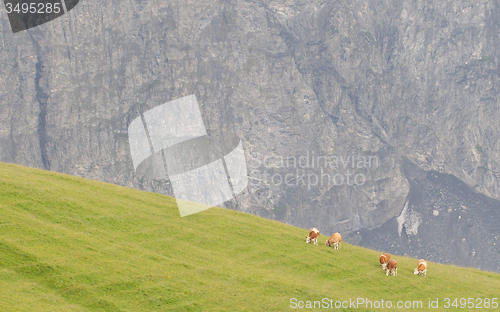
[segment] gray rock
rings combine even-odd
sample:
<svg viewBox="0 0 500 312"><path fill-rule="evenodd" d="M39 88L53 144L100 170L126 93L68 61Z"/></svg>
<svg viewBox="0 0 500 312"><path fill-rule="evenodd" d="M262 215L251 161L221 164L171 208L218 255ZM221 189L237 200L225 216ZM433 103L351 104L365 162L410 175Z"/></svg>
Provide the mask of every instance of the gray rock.
<svg viewBox="0 0 500 312"><path fill-rule="evenodd" d="M0 160L72 174L163 194L173 194L169 181L144 178L134 172L128 144L127 127L140 114L163 103L191 94L196 94L209 137L216 141L229 131L242 138L249 167L250 185L229 207L306 228L317 227L326 235L338 231L366 246L375 247L359 233L374 233L388 222L394 222L395 239L399 239L397 217L401 217L401 234L419 237L432 222L426 211L431 202L421 197L422 206L418 206L408 174L402 169L405 158L416 165L422 181L432 180L426 171L455 176L484 197L478 197L480 204L469 207L472 215L481 214L491 199L498 200L500 193L500 157L498 96L499 8L495 3L486 1L359 1L351 3L295 0L289 1L252 1L242 2L189 0L179 3L152 0L123 2L87 0L58 19L27 31L11 34L6 14L0 16L3 37L0 69ZM280 156L286 160L314 155L328 157L330 163L304 169L299 165L279 165ZM456 251L447 248L446 256L431 258L451 262ZM336 175L336 185L326 183L323 174ZM372 157L373 163L358 165L359 156ZM402 210L408 197L410 210L402 216ZM290 185L276 183L288 175ZM395 243L402 252L417 253ZM461 221L448 219L451 227ZM440 218L447 214L436 207ZM436 247L443 237L434 237ZM432 198L445 195L424 193ZM475 248L476 258L483 251ZM450 186L449 194L454 194L454 186ZM494 244L492 254L499 250Z"/></svg>

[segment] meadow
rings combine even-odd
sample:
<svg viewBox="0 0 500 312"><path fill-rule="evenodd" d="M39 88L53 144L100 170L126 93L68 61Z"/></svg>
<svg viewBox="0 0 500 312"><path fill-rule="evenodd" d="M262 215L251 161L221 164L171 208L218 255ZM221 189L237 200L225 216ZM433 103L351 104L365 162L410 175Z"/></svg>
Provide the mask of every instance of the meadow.
<svg viewBox="0 0 500 312"><path fill-rule="evenodd" d="M500 274L428 262L427 277L415 276L416 259L392 255L398 262L398 277L386 276L378 262L380 252L357 247L343 242L340 251L324 246L327 236L321 235L318 246L304 243L309 231L248 214L216 207L181 219L174 198L52 172L0 163L0 311L285 311L296 310L375 311L383 309L345 306L349 300L391 301L394 311L428 311L445 310L445 298L450 298L450 310L475 310L480 300L483 311L487 301L493 312L492 298L500 298ZM460 309L460 298L473 298L474 308ZM323 308L307 308L307 301L320 301ZM422 301L422 307L404 308L405 303ZM439 309L429 309L429 300L438 300ZM335 308L335 302L344 303L344 307ZM397 301L404 303L401 309L396 308ZM456 297L456 308L451 306ZM326 297L329 308L324 307Z"/></svg>

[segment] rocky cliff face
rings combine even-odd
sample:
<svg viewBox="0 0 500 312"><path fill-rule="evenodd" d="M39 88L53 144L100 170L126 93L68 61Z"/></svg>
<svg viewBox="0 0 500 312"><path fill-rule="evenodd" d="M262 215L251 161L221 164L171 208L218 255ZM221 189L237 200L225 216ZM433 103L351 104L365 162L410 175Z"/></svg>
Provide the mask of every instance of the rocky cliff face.
<svg viewBox="0 0 500 312"><path fill-rule="evenodd" d="M6 14L0 14L2 37L0 71L0 160L48 169L166 194L172 193L169 182L141 177L133 171L126 128L140 114L165 102L192 94L196 95L208 133L215 141L230 132L242 138L248 164L250 185L229 207L307 228L315 226L328 235L336 231L346 234L351 241L370 247L389 248L391 241L381 245L365 237L383 230L398 236L398 222L406 203L426 220L434 210L422 196L438 196L433 193L417 192L415 184L404 170L405 158L420 170L455 176L475 192L489 197L480 197L473 210L498 211L500 192L499 91L500 10L498 1L356 1L348 4L335 1L129 1L123 2L86 0L60 18L29 31L12 34ZM483 247L497 253L495 231L486 224L477 230L494 238ZM405 248L413 243L405 240L395 252L417 254L422 245ZM442 202L443 209L460 209L466 199ZM461 265L478 265L471 251ZM446 238L433 236L426 244L438 246ZM430 258L452 262L454 251L450 249L447 256ZM410 231L418 238L422 231Z"/></svg>
<svg viewBox="0 0 500 312"><path fill-rule="evenodd" d="M441 263L469 266L490 271L500 271L500 250L498 246L500 235L500 212L498 201L481 194L474 192L471 188L454 176L433 171L426 172L405 159L402 162L405 175L410 183L410 192L405 205L400 215L389 220L379 228L370 230L364 229L350 233L346 239L354 243L395 254L409 255L421 259L429 259Z"/></svg>

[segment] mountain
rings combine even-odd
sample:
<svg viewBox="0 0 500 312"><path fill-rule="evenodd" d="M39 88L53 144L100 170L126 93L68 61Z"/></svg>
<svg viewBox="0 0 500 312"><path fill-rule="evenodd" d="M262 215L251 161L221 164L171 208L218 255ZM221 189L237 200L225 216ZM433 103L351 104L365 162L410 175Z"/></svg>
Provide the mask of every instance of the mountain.
<svg viewBox="0 0 500 312"><path fill-rule="evenodd" d="M311 301L345 302L356 298L394 304L420 304L421 310L428 311L429 298L445 308L445 298L483 298L473 302L477 305L492 307L500 279L498 274L428 262L427 277L415 276L413 272L417 260L393 255L398 262L398 277L387 277L378 262L379 252L343 243L338 251L323 245L327 237L322 235L317 246L305 243L307 231L277 222L231 210L215 208L188 217L180 217L173 198L66 175L0 163L0 286L0 310L5 311L171 311L284 311ZM361 310L373 310L360 304ZM346 311L356 311L351 305Z"/></svg>
<svg viewBox="0 0 500 312"><path fill-rule="evenodd" d="M386 250L392 253L411 255L418 258L431 259L436 262L454 264L464 266L472 266L483 270L500 271L500 254L498 246L500 235L500 211L497 200L492 199L482 194L475 193L471 188L454 176L433 171L425 172L407 161L404 162L405 174L410 181L411 189L407 202L400 216L392 218L379 228L372 230L361 230L349 235L349 241L365 246ZM397 232L388 229L398 228Z"/></svg>
<svg viewBox="0 0 500 312"><path fill-rule="evenodd" d="M389 249L403 233L395 219L413 210L427 226L463 229L459 218L435 219L432 211L467 209L467 219L498 216L500 191L498 103L499 78L499 5L497 1L364 1L352 3L314 1L137 1L123 2L89 0L81 3L67 14L39 27L13 34L5 14L0 15L2 38L0 78L0 161L47 169L172 196L171 182L144 177L134 172L126 129L134 119L158 105L193 94L197 97L206 130L212 141L222 141L228 132L242 139L249 170L249 187L226 207L306 228L316 226L324 233L343 232L349 241L371 248ZM425 243L413 244L424 231L403 231L411 238L398 242L396 253L414 255L432 250L431 259L498 270L499 261L484 265L490 255L498 259L498 230L476 224L474 238L488 237L481 247L439 248L450 240L468 239L461 230L426 237ZM433 185L432 172L458 178L464 184L448 184L441 198L455 198L437 208L429 206L440 198L428 188L420 192L418 184ZM428 174L417 182L405 172L406 160ZM456 196L466 186L474 192L473 199ZM391 239L367 239L381 232L388 232Z"/></svg>

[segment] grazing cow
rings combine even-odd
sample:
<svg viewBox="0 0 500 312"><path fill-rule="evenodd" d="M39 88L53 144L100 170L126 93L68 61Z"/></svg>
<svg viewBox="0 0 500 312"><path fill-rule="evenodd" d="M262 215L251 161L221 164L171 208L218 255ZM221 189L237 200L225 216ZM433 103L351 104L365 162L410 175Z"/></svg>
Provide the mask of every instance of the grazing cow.
<svg viewBox="0 0 500 312"><path fill-rule="evenodd" d="M423 275L425 278L426 276L427 262L424 260L418 260L417 264L417 268L414 270L414 274L417 275Z"/></svg>
<svg viewBox="0 0 500 312"><path fill-rule="evenodd" d="M397 261L395 260L391 260L387 263L386 270L386 276L390 276L388 275L390 274L394 276L397 276Z"/></svg>
<svg viewBox="0 0 500 312"><path fill-rule="evenodd" d="M385 253L381 255L379 259L380 264L383 270L384 269L385 271L388 262L390 261L390 254Z"/></svg>
<svg viewBox="0 0 500 312"><path fill-rule="evenodd" d="M329 238L331 239L326 240L325 245L331 247L333 244L334 248L335 249L340 249L340 244L342 240L341 236L339 233L335 233Z"/></svg>
<svg viewBox="0 0 500 312"><path fill-rule="evenodd" d="M319 230L315 228L311 228L310 231L309 236L306 237L306 243L310 243L312 241L316 246L318 245L317 240L320 234L320 232Z"/></svg>

